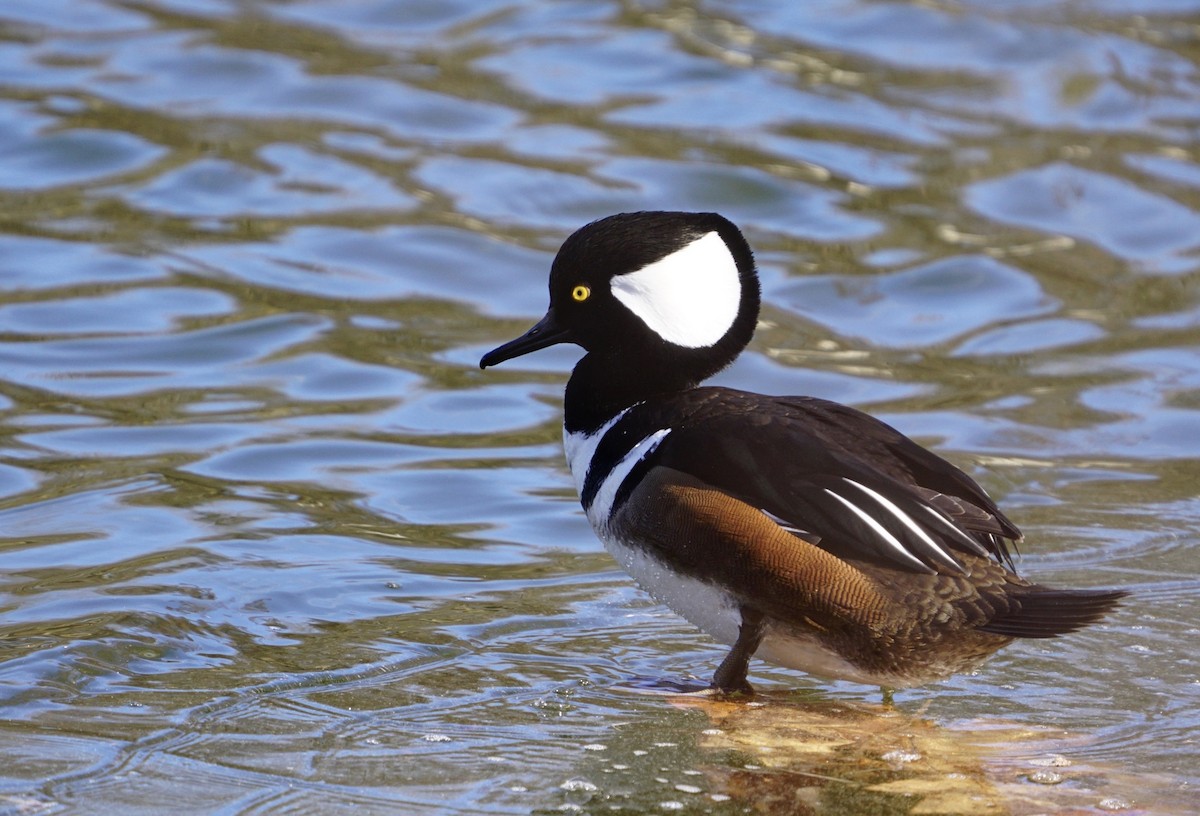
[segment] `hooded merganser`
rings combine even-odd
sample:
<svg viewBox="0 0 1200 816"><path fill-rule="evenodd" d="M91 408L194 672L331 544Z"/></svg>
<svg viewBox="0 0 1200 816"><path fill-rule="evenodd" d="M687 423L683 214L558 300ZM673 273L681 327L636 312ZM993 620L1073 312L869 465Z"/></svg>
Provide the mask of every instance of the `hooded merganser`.
<svg viewBox="0 0 1200 816"><path fill-rule="evenodd" d="M576 343L586 351L566 385L563 420L566 456L588 519L605 546L644 589L732 650L717 669L711 685L722 691L750 691L746 678L751 656L818 675L893 688L925 683L971 668L1015 638L1049 638L1095 623L1128 594L1124 590L1047 588L1016 575L1008 547L1022 534L971 477L884 423L850 407L812 397L781 397L698 385L731 363L750 341L759 313L760 291L752 250L738 228L717 213L639 212L613 215L582 227L565 241L551 266L549 311L528 333L485 354L481 369L557 343Z"/></svg>

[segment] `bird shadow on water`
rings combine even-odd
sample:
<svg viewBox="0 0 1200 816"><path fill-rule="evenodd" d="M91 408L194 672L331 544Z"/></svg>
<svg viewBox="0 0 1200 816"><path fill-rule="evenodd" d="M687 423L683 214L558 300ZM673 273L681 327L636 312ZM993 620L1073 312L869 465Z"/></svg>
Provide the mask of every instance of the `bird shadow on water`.
<svg viewBox="0 0 1200 816"><path fill-rule="evenodd" d="M1182 814L1195 812L1185 782L1104 764L1085 758L1091 737L993 716L946 723L924 717L925 704L916 713L888 703L834 700L807 692L771 691L747 697L676 692L674 683L653 684L640 678L622 689L628 693L663 694L670 706L700 715L691 770L698 785L677 784L672 791L681 801L656 802L657 807L709 813L884 815L896 814L1099 814L1103 813ZM632 723L623 730L628 741L654 745L654 735L638 734L642 726ZM592 801L602 810L614 804Z"/></svg>

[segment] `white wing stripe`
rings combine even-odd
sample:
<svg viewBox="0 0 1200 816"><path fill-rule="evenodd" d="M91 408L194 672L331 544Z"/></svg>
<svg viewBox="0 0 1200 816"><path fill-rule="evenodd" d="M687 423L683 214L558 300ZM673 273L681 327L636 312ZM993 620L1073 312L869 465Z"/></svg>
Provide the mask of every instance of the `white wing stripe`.
<svg viewBox="0 0 1200 816"><path fill-rule="evenodd" d="M847 499L825 487L823 491L836 499L849 509L889 545L895 549L898 553L925 572L934 572L931 568L913 555L888 531L865 511L855 505Z"/></svg>
<svg viewBox="0 0 1200 816"><path fill-rule="evenodd" d="M844 476L843 480L863 491L896 517L901 523L915 534L928 546L949 564L959 566L957 560L943 550L909 515L905 513L889 499L876 491Z"/></svg>
<svg viewBox="0 0 1200 816"><path fill-rule="evenodd" d="M759 510L769 519L783 530L796 536L811 544L817 544L821 541L821 537L810 531L801 528L793 524L763 508Z"/></svg>
<svg viewBox="0 0 1200 816"><path fill-rule="evenodd" d="M975 552L982 554L982 549L979 543L966 534L962 529L943 513L936 508L926 505L921 505L924 509L946 528L971 548Z"/></svg>
<svg viewBox="0 0 1200 816"><path fill-rule="evenodd" d="M764 509L760 510L773 522L786 531L799 534L806 532L788 522L782 518Z"/></svg>

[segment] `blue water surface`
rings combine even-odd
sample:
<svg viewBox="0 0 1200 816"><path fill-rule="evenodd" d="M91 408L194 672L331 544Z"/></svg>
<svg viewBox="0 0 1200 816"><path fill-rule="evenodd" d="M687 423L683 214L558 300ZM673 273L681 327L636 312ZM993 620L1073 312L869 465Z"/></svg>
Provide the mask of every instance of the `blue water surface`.
<svg viewBox="0 0 1200 816"><path fill-rule="evenodd" d="M0 747L0 813L275 813L790 812L795 803L830 813L972 812L927 791L966 778L997 813L1188 813L1196 801L1200 692L1198 545L1200 538L1200 94L1195 0L985 3L743 0L405 1L9 0L0 9ZM788 736L753 725L755 706L695 706L647 688L712 672L722 650L636 589L603 551L583 518L561 456L560 393L579 351L560 347L481 373L478 358L541 316L553 251L579 225L612 212L651 208L718 210L743 226L759 258L766 304L753 346L718 382L765 392L817 394L868 409L945 455L984 484L1025 532L1021 572L1047 584L1130 587L1136 594L1104 624L1056 642L1014 644L973 674L900 694L894 712L878 709L878 691L755 664L756 702ZM792 774L815 719L848 710L874 735ZM872 762L928 786L898 793L856 774ZM906 716L899 736L877 735Z"/></svg>

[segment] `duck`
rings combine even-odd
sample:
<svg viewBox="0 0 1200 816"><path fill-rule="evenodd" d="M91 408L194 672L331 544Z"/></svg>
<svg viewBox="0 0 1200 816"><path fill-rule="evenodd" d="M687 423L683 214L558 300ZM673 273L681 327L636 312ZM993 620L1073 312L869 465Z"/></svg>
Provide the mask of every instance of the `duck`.
<svg viewBox="0 0 1200 816"><path fill-rule="evenodd" d="M1012 554L1023 535L976 481L956 466L864 411L814 396L774 396L701 383L731 364L749 344L757 324L762 295L753 251L738 226L715 212L642 211L616 214L591 222L567 237L550 266L548 312L524 334L484 354L481 370L562 342L584 349L566 385L563 401L563 449L587 519L605 548L645 591L730 650L713 673L710 689L725 693L753 693L748 677L752 657L822 678L875 685L890 690L926 684L969 670L1017 638L1055 638L1100 621L1129 593L1122 589L1050 588L1018 576Z"/></svg>

